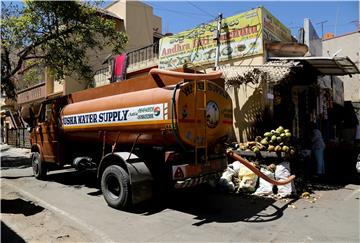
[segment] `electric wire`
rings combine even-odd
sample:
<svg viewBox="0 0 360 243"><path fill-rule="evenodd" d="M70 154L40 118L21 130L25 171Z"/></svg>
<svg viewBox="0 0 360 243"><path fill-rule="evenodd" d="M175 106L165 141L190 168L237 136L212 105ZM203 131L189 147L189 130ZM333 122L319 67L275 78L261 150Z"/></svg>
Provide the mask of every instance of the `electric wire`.
<svg viewBox="0 0 360 243"><path fill-rule="evenodd" d="M204 10L193 3L189 1L186 1L186 2L197 9L206 14L212 17L216 17L216 16Z"/></svg>
<svg viewBox="0 0 360 243"><path fill-rule="evenodd" d="M159 7L157 4L145 2L154 8L158 10L159 10L175 13L182 15L198 16L200 15L204 16L208 16L208 14L201 14L192 12L188 12L176 10L162 7Z"/></svg>

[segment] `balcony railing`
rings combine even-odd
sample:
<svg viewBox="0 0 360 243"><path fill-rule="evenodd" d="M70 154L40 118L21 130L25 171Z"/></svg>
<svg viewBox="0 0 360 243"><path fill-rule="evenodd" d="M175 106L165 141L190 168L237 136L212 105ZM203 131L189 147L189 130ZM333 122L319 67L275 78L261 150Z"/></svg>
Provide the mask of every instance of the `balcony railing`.
<svg viewBox="0 0 360 243"><path fill-rule="evenodd" d="M128 63L127 71L130 72L146 68L157 65L158 64L159 50L159 46L158 42L153 44L137 49L127 53Z"/></svg>
<svg viewBox="0 0 360 243"><path fill-rule="evenodd" d="M159 49L159 43L155 43L132 51L127 53L127 73L136 71L158 65ZM110 83L111 71L108 65L103 67L96 71L94 78L95 86L101 86Z"/></svg>
<svg viewBox="0 0 360 243"><path fill-rule="evenodd" d="M109 66L107 66L100 69L95 72L94 79L95 85L96 87L105 85L110 83L110 79L111 75L109 68Z"/></svg>

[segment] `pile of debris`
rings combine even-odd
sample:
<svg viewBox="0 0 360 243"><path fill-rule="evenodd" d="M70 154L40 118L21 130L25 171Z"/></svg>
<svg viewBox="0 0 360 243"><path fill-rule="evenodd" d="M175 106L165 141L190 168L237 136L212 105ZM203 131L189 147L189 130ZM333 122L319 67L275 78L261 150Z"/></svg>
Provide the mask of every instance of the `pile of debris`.
<svg viewBox="0 0 360 243"><path fill-rule="evenodd" d="M270 183L259 177L253 172L245 166L238 161L236 161L229 165L221 177L219 183L222 189L228 192L233 193L251 193L258 196L266 196L282 198L291 196L291 195L295 194L295 190L294 183L292 182L288 184L279 186L274 186ZM291 175L290 170L290 166L289 162L283 161L277 165L273 164L267 165L269 166L263 165L259 166L258 164L253 162L252 164L260 170L264 174L272 179L279 180L285 180Z"/></svg>

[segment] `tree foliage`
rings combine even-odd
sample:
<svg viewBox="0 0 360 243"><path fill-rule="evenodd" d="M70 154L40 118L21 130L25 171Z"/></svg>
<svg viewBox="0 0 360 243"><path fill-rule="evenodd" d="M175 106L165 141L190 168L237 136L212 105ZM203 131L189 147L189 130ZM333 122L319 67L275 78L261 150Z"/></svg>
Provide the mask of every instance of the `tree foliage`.
<svg viewBox="0 0 360 243"><path fill-rule="evenodd" d="M94 73L88 63L88 59L86 55L87 50L92 49L101 49L106 46L112 46L114 54L121 52L127 41L126 35L122 32L116 30L114 19L103 10L98 9L99 2L59 1L25 1L22 5L6 2L2 2L1 26L1 87L8 97L16 97L15 91L17 79L17 75L27 69L40 65L46 65L52 72L56 79L62 79L67 75L75 73L82 78L86 80L92 80Z"/></svg>

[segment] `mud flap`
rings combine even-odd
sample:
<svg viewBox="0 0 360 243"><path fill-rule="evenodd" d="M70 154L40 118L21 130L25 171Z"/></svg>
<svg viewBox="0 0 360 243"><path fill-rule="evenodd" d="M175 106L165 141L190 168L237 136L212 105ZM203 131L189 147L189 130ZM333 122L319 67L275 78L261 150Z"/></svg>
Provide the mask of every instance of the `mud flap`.
<svg viewBox="0 0 360 243"><path fill-rule="evenodd" d="M132 160L140 159L137 156L132 154L131 157L126 164L130 177L130 181L132 197L132 203L135 204L152 198L153 184L153 178L150 171L144 162L138 162L128 163Z"/></svg>
<svg viewBox="0 0 360 243"><path fill-rule="evenodd" d="M105 159L109 161L118 159L119 163L114 164L118 164L128 171L126 172L129 174L131 197L131 203L135 204L152 198L153 184L153 178L151 173L146 164L139 157L132 153L126 152L115 152L105 156L104 163L106 163ZM100 173L101 174L99 169L98 174L98 177ZM104 162L102 160L101 164Z"/></svg>

